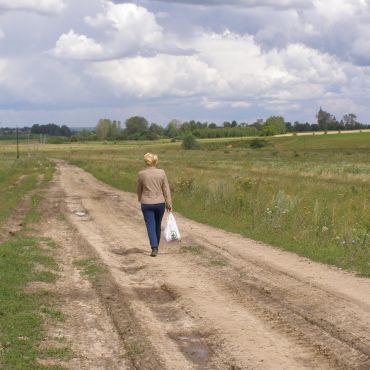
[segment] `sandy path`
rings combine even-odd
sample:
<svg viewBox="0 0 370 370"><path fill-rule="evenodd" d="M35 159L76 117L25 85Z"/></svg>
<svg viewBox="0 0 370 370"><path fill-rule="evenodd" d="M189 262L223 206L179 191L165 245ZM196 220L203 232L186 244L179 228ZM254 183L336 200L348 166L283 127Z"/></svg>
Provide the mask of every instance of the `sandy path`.
<svg viewBox="0 0 370 370"><path fill-rule="evenodd" d="M156 363L163 369L351 369L370 369L370 284L368 280L328 267L227 232L197 223L177 215L178 222L183 233L183 242L176 244L162 243L159 258L150 258L147 237L137 202L133 194L122 192L103 184L79 168L59 162L59 174L56 181L64 192L68 216L77 231L109 269L117 291L121 292L124 302L132 316L132 322L140 328L140 334ZM140 365L141 369L157 368L148 363ZM118 327L121 321L118 315L114 321ZM75 212L85 212L85 217L77 216ZM196 249L187 249L190 244Z"/></svg>

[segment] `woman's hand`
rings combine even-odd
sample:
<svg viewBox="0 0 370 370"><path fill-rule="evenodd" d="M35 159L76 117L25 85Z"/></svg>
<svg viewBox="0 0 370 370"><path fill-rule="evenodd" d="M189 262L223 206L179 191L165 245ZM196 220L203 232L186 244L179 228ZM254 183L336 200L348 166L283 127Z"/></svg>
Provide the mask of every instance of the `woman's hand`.
<svg viewBox="0 0 370 370"><path fill-rule="evenodd" d="M172 206L167 206L167 212L172 212L173 210Z"/></svg>

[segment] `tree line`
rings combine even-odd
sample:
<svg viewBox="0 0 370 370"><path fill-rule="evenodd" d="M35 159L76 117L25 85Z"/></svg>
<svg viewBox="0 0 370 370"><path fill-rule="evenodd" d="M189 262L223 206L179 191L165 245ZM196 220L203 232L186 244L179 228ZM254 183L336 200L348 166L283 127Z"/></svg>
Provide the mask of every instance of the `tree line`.
<svg viewBox="0 0 370 370"><path fill-rule="evenodd" d="M143 117L139 116L131 117L125 121L125 128L121 130L121 125L104 118L98 122L95 133L98 140L156 140L162 138L169 138L174 139L183 137L190 134L198 138L211 138L234 137L257 136L271 136L288 133L301 132L333 131L367 129L370 126L359 122L356 115L352 113L347 114L339 121L331 114L321 108L316 116L318 122L314 123L286 122L283 116L272 116L265 120L260 119L251 124L243 122L239 123L235 120L230 122L226 121L220 126L213 123L194 121L194 120L182 122L178 120L172 120L164 127L155 123L150 123Z"/></svg>
<svg viewBox="0 0 370 370"><path fill-rule="evenodd" d="M183 122L173 119L164 127L156 123L149 123L146 118L139 116L130 117L124 123L124 129L119 121L104 119L100 119L94 130L85 129L75 132L65 125L60 126L53 123L42 125L36 124L29 128L25 127L19 130L23 133L40 134L49 136L48 142L82 141L109 140L157 140L162 138L181 139L189 134L197 138L249 137L254 136L271 136L288 133L325 131L356 130L370 128L370 126L359 122L356 115L352 113L347 114L339 121L330 113L320 108L316 116L316 123L286 122L283 116L272 116L265 120L259 119L255 122L250 124L243 122L239 123L234 120L230 122L226 120L221 126L213 123L192 120ZM0 136L4 138L15 133L15 128L0 128Z"/></svg>

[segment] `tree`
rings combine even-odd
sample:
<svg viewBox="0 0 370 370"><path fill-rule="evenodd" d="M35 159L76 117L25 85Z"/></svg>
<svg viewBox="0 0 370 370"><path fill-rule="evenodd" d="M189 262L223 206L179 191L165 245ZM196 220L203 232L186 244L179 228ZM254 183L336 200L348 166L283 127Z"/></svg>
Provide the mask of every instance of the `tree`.
<svg viewBox="0 0 370 370"><path fill-rule="evenodd" d="M100 119L96 127L96 134L99 140L106 140L110 134L112 122L108 119Z"/></svg>
<svg viewBox="0 0 370 370"><path fill-rule="evenodd" d="M325 111L320 107L320 109L316 116L319 129L320 130L328 130L332 129L334 130L338 128L338 123L334 115L331 114Z"/></svg>
<svg viewBox="0 0 370 370"><path fill-rule="evenodd" d="M158 136L164 136L164 131L165 131L163 127L155 123L152 123L149 128L149 130L152 134L153 133Z"/></svg>
<svg viewBox="0 0 370 370"><path fill-rule="evenodd" d="M284 118L281 116L270 116L263 125L262 128L263 135L270 136L286 133L287 129L286 127Z"/></svg>
<svg viewBox="0 0 370 370"><path fill-rule="evenodd" d="M357 121L357 117L355 114L351 113L343 116L343 119L342 119L344 126L345 129L350 130L361 128L362 125Z"/></svg>
<svg viewBox="0 0 370 370"><path fill-rule="evenodd" d="M53 123L51 123L44 125L40 125L36 124L32 126L31 131L32 134L46 134L50 136L61 136L70 137L72 134L70 130L67 126L64 125L61 127Z"/></svg>
<svg viewBox="0 0 370 370"><path fill-rule="evenodd" d="M148 121L143 117L139 116L135 116L127 119L125 123L126 126L125 133L130 136L131 135L135 135L139 136L144 134L148 132L149 126Z"/></svg>
<svg viewBox="0 0 370 370"><path fill-rule="evenodd" d="M62 125L60 129L60 132L61 136L70 137L72 136L72 132L71 131L66 125Z"/></svg>
<svg viewBox="0 0 370 370"><path fill-rule="evenodd" d="M167 137L174 138L179 135L179 132L181 127L181 123L180 121L176 119L172 119L168 124L165 130L165 134Z"/></svg>

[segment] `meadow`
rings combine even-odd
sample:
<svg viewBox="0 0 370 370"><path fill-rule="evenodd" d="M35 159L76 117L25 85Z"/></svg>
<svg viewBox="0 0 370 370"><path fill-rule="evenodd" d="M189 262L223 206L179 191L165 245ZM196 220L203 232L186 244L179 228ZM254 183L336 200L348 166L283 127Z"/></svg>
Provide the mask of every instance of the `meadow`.
<svg viewBox="0 0 370 370"><path fill-rule="evenodd" d="M201 147L197 150L183 150L180 142L161 141L157 142L131 142L48 145L42 147L38 155L64 159L85 169L99 179L122 190L135 191L137 173L143 166L142 155L149 151L157 153L160 159L159 167L166 170L173 193L175 210L192 219L231 231L291 251L318 261L354 271L364 276L370 276L370 133L279 137L267 138L264 147L257 149L250 148L250 139L214 139L201 141ZM8 146L6 152L14 150L13 146Z"/></svg>

